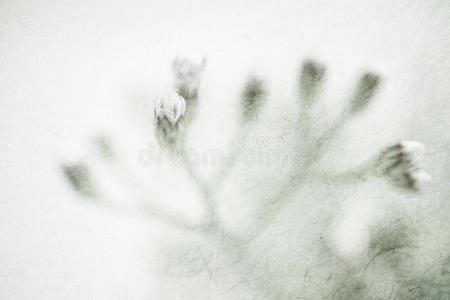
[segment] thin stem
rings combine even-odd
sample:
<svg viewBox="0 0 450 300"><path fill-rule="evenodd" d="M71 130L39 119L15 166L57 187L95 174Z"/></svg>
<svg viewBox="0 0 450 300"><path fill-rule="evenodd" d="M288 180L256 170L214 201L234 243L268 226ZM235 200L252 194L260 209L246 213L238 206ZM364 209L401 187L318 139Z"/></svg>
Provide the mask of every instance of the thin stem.
<svg viewBox="0 0 450 300"><path fill-rule="evenodd" d="M203 202L207 211L207 217L210 223L215 222L216 216L216 202L213 197L213 190L207 182L206 183L194 167L193 168L191 163L186 156L186 154L184 151L179 154L182 160L182 164L183 168L190 178L195 183L202 194Z"/></svg>
<svg viewBox="0 0 450 300"><path fill-rule="evenodd" d="M228 175L231 171L236 163L237 163L239 159L239 155L241 148L238 144L236 147L234 143L233 146L231 150L231 154L229 155L229 159L226 160L226 163L221 169L211 182L210 185L211 185L211 189L214 190L218 189ZM250 131L250 128L246 127L248 128L244 128L242 135L238 134L236 134L236 140L237 140L239 136L240 138L244 143L247 139Z"/></svg>
<svg viewBox="0 0 450 300"><path fill-rule="evenodd" d="M190 230L199 230L203 229L201 225L196 225L186 220L175 214L173 214L155 203L149 202L149 199L153 198L151 191L146 186L143 182L138 181L136 176L124 165L116 161L108 161L105 165L110 169L109 173L114 174L117 180L121 184L125 184L136 190L142 195L143 199L134 202L132 206L125 205L123 201L119 201L110 196L98 195L97 200L95 203L103 205L103 207L123 213L136 213L138 214L144 212L145 216L150 216L158 219L175 227Z"/></svg>
<svg viewBox="0 0 450 300"><path fill-rule="evenodd" d="M98 206L114 211L115 213L136 216L141 216L144 214L145 217L150 217L158 219L165 223L177 228L182 229L196 231L200 231L205 230L203 226L199 225L182 218L178 215L171 213L154 203L148 203L148 197L138 203L135 203L131 206L123 204L123 202L113 198L114 197L99 195L101 196L96 197L97 201L93 202Z"/></svg>
<svg viewBox="0 0 450 300"><path fill-rule="evenodd" d="M298 169L293 175L291 175L289 180L283 184L276 194L272 197L265 206L261 215L265 218L261 219L258 225L256 230L252 233L252 239L257 238L271 223L274 218L278 215L282 208L286 205L287 201L291 195L295 193L305 177L306 173L302 172Z"/></svg>
<svg viewBox="0 0 450 300"><path fill-rule="evenodd" d="M370 175L370 169L365 165L338 173L333 173L318 171L310 171L305 178L305 180L319 181L324 183L331 184L349 184L357 182L366 180Z"/></svg>
<svg viewBox="0 0 450 300"><path fill-rule="evenodd" d="M231 151L230 159L228 160L226 164L213 179L207 182L201 176L198 172L192 165L186 155L186 152L181 150L176 152L182 160L182 164L185 171L201 192L204 204L207 211L208 227L210 228L219 226L218 225L216 206L217 202L216 196L216 192L221 186L231 170L238 160L240 147L236 146ZM246 127L241 138L244 142L247 138L251 128ZM237 136L239 136L238 132Z"/></svg>
<svg viewBox="0 0 450 300"><path fill-rule="evenodd" d="M289 197L296 192L298 188L306 178L310 178L310 168L322 157L325 143L326 141L335 136L339 129L344 125L347 120L347 114L344 114L332 127L319 138L315 144L311 143L306 143L306 153L308 153L307 159L301 162L295 169L289 180L284 184L282 185L277 194L271 198L271 199L263 212L264 220L259 225L257 229L254 233L254 238L260 235L286 204Z"/></svg>

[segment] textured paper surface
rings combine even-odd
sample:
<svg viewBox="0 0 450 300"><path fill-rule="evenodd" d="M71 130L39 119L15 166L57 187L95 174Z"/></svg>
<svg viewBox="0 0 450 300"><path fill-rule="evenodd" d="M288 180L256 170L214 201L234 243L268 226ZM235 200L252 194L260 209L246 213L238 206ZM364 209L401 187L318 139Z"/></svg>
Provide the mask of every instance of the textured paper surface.
<svg viewBox="0 0 450 300"><path fill-rule="evenodd" d="M449 153L450 99L450 3L444 1L100 1L1 1L0 10L0 299L450 299ZM206 58L198 91L197 109L182 139L192 165L187 170L158 138L153 99L175 92L173 62L176 57L199 64ZM433 179L418 190L405 189L391 181L397 174L365 176L341 175L369 161L391 144L414 140L427 147L422 164ZM361 102L353 107L354 114L333 135L324 137L325 145L307 177L295 168L299 160L314 156L304 139L312 144L331 127L349 104L364 72L374 72L381 80L370 103ZM303 103L305 90L298 90L302 64L310 60L325 67L319 94L310 105ZM208 199L214 199L216 218L207 229L192 229L208 215ZM262 83L262 103L243 100L258 94L259 79ZM229 154L241 155L227 170ZM217 177L205 194L204 183ZM401 150L412 154L417 148L406 147ZM251 109L246 120L242 115L246 107Z"/></svg>

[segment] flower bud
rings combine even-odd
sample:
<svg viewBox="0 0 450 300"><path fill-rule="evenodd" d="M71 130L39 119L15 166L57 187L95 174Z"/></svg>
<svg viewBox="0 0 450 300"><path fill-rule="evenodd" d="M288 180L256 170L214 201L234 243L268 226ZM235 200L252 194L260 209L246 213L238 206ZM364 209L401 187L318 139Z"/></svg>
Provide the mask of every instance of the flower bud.
<svg viewBox="0 0 450 300"><path fill-rule="evenodd" d="M177 123L181 119L186 111L186 103L183 97L182 97L176 93L171 93L157 98L155 102L154 114L159 124L167 121L173 128Z"/></svg>
<svg viewBox="0 0 450 300"><path fill-rule="evenodd" d="M98 155L102 158L106 160L110 161L113 159L114 155L113 151L112 142L110 138L106 136L100 135L93 137L91 141L91 145L93 152Z"/></svg>
<svg viewBox="0 0 450 300"><path fill-rule="evenodd" d="M378 174L387 176L394 183L408 189L419 190L423 185L431 180L431 176L427 172L423 170L423 158L425 151L425 147L422 143L415 141L404 141L389 147L380 154L377 165Z"/></svg>
<svg viewBox="0 0 450 300"><path fill-rule="evenodd" d="M182 97L176 93L170 93L170 94L162 96L156 99L155 104L154 112L157 122L156 135L160 143L165 146L169 146L170 149L177 150L182 146L184 137L182 134L185 126L180 126L180 121L185 114L186 110L186 103L183 97Z"/></svg>
<svg viewBox="0 0 450 300"><path fill-rule="evenodd" d="M321 82L322 82L325 75L325 67L321 64L311 60L306 60L302 66L300 77L300 95L303 105L310 106L313 102L321 86Z"/></svg>
<svg viewBox="0 0 450 300"><path fill-rule="evenodd" d="M263 98L265 93L264 84L263 80L262 80L257 77L250 77L242 93L243 117L247 121L253 113L257 112L263 101Z"/></svg>
<svg viewBox="0 0 450 300"><path fill-rule="evenodd" d="M84 196L89 197L94 197L96 194L91 178L88 167L83 163L74 163L72 164L63 165L62 168L64 174L71 184L75 190Z"/></svg>
<svg viewBox="0 0 450 300"><path fill-rule="evenodd" d="M350 104L350 108L349 113L357 113L367 106L377 91L380 84L381 80L380 76L376 74L371 72L366 72L361 78L355 92L354 96L353 96Z"/></svg>
<svg viewBox="0 0 450 300"><path fill-rule="evenodd" d="M196 99L198 95L198 90L201 80L201 76L206 65L206 58L203 58L201 62L197 64L187 59L178 59L178 58L174 60L172 68L174 74L175 80L175 86L177 93L184 97L187 100Z"/></svg>

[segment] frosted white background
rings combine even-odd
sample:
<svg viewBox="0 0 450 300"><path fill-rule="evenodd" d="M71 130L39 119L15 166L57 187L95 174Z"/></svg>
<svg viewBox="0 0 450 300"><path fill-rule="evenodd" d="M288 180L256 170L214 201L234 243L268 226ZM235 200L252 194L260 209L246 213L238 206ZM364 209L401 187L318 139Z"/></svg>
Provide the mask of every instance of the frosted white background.
<svg viewBox="0 0 450 300"><path fill-rule="evenodd" d="M154 270L159 262L158 246L165 240L177 237L157 221L110 212L83 202L69 187L59 168L61 162L76 158L86 151L85 139L99 132L113 136L121 152L138 174L147 174L141 178L161 201L174 201L171 205L195 219L199 213L196 191L170 168L139 166L138 153L150 143L154 143L152 124L153 113L146 101L159 93L171 88L171 61L176 56L198 59L206 55L208 63L204 76L200 111L189 135L189 146L199 150L214 149L226 150L236 129L240 90L247 75L255 72L267 79L270 95L261 129L269 137L277 136L289 125L280 121L282 115L292 119L295 105L295 80L301 60L312 57L324 63L329 73L326 91L325 119L337 111L362 70L372 69L383 75L383 87L370 111L359 117L336 144L336 152L326 158L327 163L338 169L355 163L368 152L403 138L421 140L429 149L428 168L434 179L423 199L415 200L415 205L442 207L441 214L449 213L448 199L450 104L450 4L446 1L360 1L171 1L55 1L1 0L0 5L0 299L160 299L162 281ZM251 211L252 205L239 207L239 197L231 197L232 209L223 206L224 220L235 232L247 227L245 208ZM205 294L191 291L187 299L210 298ZM172 283L181 300L184 288L196 289ZM361 190L358 195L369 195L372 190ZM211 168L203 168L204 174L212 172Z"/></svg>

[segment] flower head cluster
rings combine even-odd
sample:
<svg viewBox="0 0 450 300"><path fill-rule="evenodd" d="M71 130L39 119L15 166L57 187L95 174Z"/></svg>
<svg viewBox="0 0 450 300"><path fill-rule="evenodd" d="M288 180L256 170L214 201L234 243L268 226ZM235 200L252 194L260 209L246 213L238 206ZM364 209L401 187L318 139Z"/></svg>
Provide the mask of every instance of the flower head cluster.
<svg viewBox="0 0 450 300"><path fill-rule="evenodd" d="M175 80L175 86L178 93L188 100L190 99L197 98L198 90L200 83L201 75L206 65L206 60L204 57L200 63L195 63L187 59L180 59L178 58L174 60L172 68L174 74Z"/></svg>
<svg viewBox="0 0 450 300"><path fill-rule="evenodd" d="M384 150L381 154L378 161L378 170L381 175L386 175L396 184L408 189L419 190L423 185L431 180L431 176L423 169L423 158L425 151L425 147L422 143L415 141L403 141Z"/></svg>
<svg viewBox="0 0 450 300"><path fill-rule="evenodd" d="M182 97L176 93L171 93L157 98L155 104L154 113L156 118L158 122L164 122L165 119L172 127L176 125L180 118L182 118L186 111L186 103L183 97Z"/></svg>

